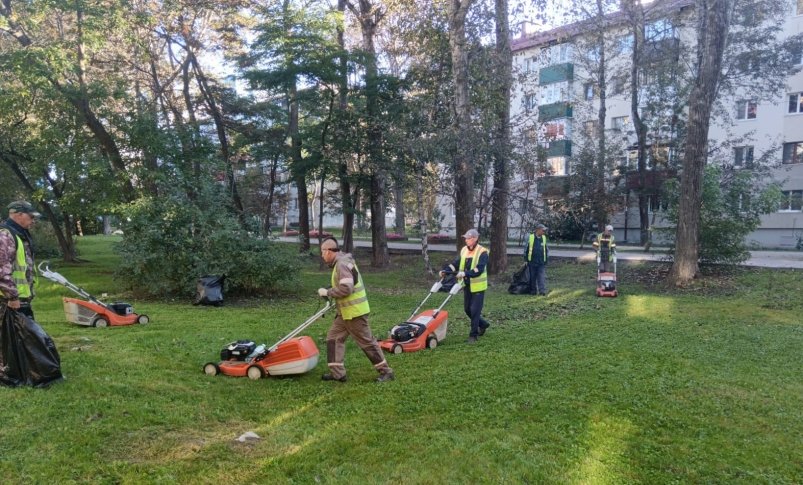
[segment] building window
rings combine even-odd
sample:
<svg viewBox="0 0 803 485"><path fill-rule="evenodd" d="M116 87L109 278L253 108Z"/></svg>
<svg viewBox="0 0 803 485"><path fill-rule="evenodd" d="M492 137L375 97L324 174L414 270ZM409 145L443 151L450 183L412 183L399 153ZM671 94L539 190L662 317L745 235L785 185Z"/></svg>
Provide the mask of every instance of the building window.
<svg viewBox="0 0 803 485"><path fill-rule="evenodd" d="M558 102L566 101L566 91L567 83L554 83L542 87L540 92L541 96L541 104L550 104Z"/></svg>
<svg viewBox="0 0 803 485"><path fill-rule="evenodd" d="M533 94L526 94L524 97L524 108L525 112L529 112L534 109L535 109L536 105L536 96Z"/></svg>
<svg viewBox="0 0 803 485"><path fill-rule="evenodd" d="M567 136L567 128L565 120L556 120L544 124L542 129L543 137L545 141L551 141L561 139L565 139Z"/></svg>
<svg viewBox="0 0 803 485"><path fill-rule="evenodd" d="M598 126L597 120L592 120L588 121L583 121L583 132L587 136L597 136L597 124Z"/></svg>
<svg viewBox="0 0 803 485"><path fill-rule="evenodd" d="M595 96L595 87L594 83L585 83L583 87L584 97L585 100L593 100Z"/></svg>
<svg viewBox="0 0 803 485"><path fill-rule="evenodd" d="M794 190L790 191L782 191L782 199L779 205L779 212L798 212L803 210L803 190Z"/></svg>
<svg viewBox="0 0 803 485"><path fill-rule="evenodd" d="M537 58L535 56L525 59L525 68L524 70L526 74L532 73L537 71Z"/></svg>
<svg viewBox="0 0 803 485"><path fill-rule="evenodd" d="M751 167L753 162L754 148L753 146L741 146L734 148L734 166L739 167Z"/></svg>
<svg viewBox="0 0 803 485"><path fill-rule="evenodd" d="M803 15L803 0L797 0L797 9L796 11L797 15Z"/></svg>
<svg viewBox="0 0 803 485"><path fill-rule="evenodd" d="M789 95L788 113L803 113L803 93L794 93Z"/></svg>
<svg viewBox="0 0 803 485"><path fill-rule="evenodd" d="M571 44L567 43L556 45L549 48L548 57L550 63L555 64L571 62L572 52L572 48Z"/></svg>
<svg viewBox="0 0 803 485"><path fill-rule="evenodd" d="M623 76L617 76L612 79L611 84L611 90L613 95L620 95L625 93L627 87L628 79L630 78Z"/></svg>
<svg viewBox="0 0 803 485"><path fill-rule="evenodd" d="M754 101L745 100L737 102L736 107L736 118L739 120L751 119L755 119L757 114L757 103Z"/></svg>
<svg viewBox="0 0 803 485"><path fill-rule="evenodd" d="M782 164L794 164L803 163L803 141L798 141L800 142L784 143L783 147L783 151Z"/></svg>
<svg viewBox="0 0 803 485"><path fill-rule="evenodd" d="M632 34L628 34L620 37L617 39L617 43L616 48L619 54L632 52L634 43L634 38Z"/></svg>
<svg viewBox="0 0 803 485"><path fill-rule="evenodd" d="M674 27L669 19L661 19L648 23L645 27L644 37L646 41L656 41L669 38L674 38Z"/></svg>
<svg viewBox="0 0 803 485"><path fill-rule="evenodd" d="M547 160L547 166L549 169L551 174L557 176L566 175L566 157L548 157Z"/></svg>
<svg viewBox="0 0 803 485"><path fill-rule="evenodd" d="M612 121L612 129L616 131L622 132L627 130L630 126L630 116L621 116L619 117L613 117L611 121Z"/></svg>

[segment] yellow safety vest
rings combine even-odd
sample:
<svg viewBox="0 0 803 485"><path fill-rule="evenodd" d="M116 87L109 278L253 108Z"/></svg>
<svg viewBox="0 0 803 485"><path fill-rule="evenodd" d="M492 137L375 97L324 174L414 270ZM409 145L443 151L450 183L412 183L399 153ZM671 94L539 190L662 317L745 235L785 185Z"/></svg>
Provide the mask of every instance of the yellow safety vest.
<svg viewBox="0 0 803 485"><path fill-rule="evenodd" d="M604 233L599 233L596 238L597 248L598 252L602 247L602 243L605 239L609 241L608 246L609 251L608 252L608 260L611 261L613 260L613 255L616 247L614 235L612 234L607 238Z"/></svg>
<svg viewBox="0 0 803 485"><path fill-rule="evenodd" d="M470 278L470 289L471 293L484 291L488 288L487 271L487 264L482 273L477 277ZM472 257L472 265L471 270L475 270L478 264L481 254L488 251L487 249L478 244L475 248ZM459 271L464 272L465 270L465 264L469 251L466 245L461 249Z"/></svg>
<svg viewBox="0 0 803 485"><path fill-rule="evenodd" d="M354 267L357 271L357 279L354 283L354 292L343 298L336 298L335 301L339 312L344 320L350 320L368 314L370 311L367 295L360 272L355 262ZM331 275L331 284L332 288L336 287L338 283L336 280L337 272L336 264Z"/></svg>
<svg viewBox="0 0 803 485"><path fill-rule="evenodd" d="M535 238L535 233L530 233L529 238L528 261L532 261L532 253L534 248ZM547 261L547 249L546 251L547 243L547 239L545 233L541 237L542 242L543 258L544 263L548 262Z"/></svg>
<svg viewBox="0 0 803 485"><path fill-rule="evenodd" d="M25 299L33 297L30 285L27 279L27 272L28 268L23 241L16 235L5 229L2 230L9 232L16 240L16 258L12 265L12 279L17 288L19 299ZM0 295L6 297L0 290Z"/></svg>

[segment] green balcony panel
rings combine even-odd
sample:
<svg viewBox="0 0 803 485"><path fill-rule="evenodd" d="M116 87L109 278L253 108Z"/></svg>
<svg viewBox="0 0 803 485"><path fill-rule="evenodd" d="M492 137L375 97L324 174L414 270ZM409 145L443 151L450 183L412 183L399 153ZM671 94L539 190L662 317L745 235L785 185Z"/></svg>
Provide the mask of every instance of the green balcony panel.
<svg viewBox="0 0 803 485"><path fill-rule="evenodd" d="M561 118L572 118L572 106L567 102L559 102L546 105L539 106L539 121L544 122Z"/></svg>
<svg viewBox="0 0 803 485"><path fill-rule="evenodd" d="M553 65L540 69L539 74L539 85L545 85L560 82L573 80L573 63L562 63Z"/></svg>
<svg viewBox="0 0 803 485"><path fill-rule="evenodd" d="M548 157L552 157L563 156L567 157L571 156L571 140L556 140L549 143L547 154Z"/></svg>

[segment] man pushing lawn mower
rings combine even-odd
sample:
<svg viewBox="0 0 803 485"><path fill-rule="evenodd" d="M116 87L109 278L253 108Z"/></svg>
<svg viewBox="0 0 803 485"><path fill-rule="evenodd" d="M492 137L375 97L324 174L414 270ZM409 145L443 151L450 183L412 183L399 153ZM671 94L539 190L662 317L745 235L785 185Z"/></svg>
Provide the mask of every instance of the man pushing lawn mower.
<svg viewBox="0 0 803 485"><path fill-rule="evenodd" d="M381 382L393 380L395 376L392 369L388 365L380 346L372 334L367 318L370 311L365 287L359 270L351 254L340 252L336 238L329 237L323 240L320 247L321 256L325 263L333 268L331 279L331 288L319 288L318 296L334 298L337 309L337 314L327 334L327 360L329 372L322 375L322 380L345 382L347 378L344 364L346 339L351 335L380 374L376 381Z"/></svg>

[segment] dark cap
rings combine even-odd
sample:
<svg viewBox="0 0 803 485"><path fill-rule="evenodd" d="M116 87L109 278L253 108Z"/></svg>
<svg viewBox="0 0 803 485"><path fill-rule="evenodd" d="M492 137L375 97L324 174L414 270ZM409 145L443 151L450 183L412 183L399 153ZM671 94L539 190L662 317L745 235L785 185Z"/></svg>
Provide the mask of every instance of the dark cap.
<svg viewBox="0 0 803 485"><path fill-rule="evenodd" d="M8 208L9 214L18 213L26 213L31 215L34 217L39 217L42 215L36 211L33 205L26 201L19 200L9 203Z"/></svg>

